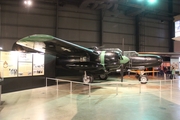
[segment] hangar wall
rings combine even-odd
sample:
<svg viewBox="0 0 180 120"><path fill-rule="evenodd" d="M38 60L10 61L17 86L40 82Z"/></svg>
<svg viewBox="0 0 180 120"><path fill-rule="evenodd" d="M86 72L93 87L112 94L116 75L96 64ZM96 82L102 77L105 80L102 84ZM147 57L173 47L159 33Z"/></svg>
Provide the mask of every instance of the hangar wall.
<svg viewBox="0 0 180 120"><path fill-rule="evenodd" d="M169 38L169 33L168 22L166 21L157 20L144 18L141 18L139 23L140 29L140 51L147 51L158 52L156 51L163 52L168 52L169 50L169 42L168 44Z"/></svg>
<svg viewBox="0 0 180 120"><path fill-rule="evenodd" d="M55 4L49 3L39 2L35 3L32 7L26 8L22 3L10 0L1 2L1 39L0 37L1 46L6 50L10 50L14 42L23 37L34 34L47 34L51 35L82 45L86 47L95 46L116 47L122 48L122 41L124 38L124 50L135 50L135 30L136 32L135 23L135 17L125 16L123 12L117 13L111 12L107 10L103 13L99 10L81 9L74 5L69 5L59 6L57 9ZM159 20L141 17L139 23L139 31L140 51L169 51L168 37L169 31L168 24L165 20L162 24ZM167 4L164 3L162 7L163 10L167 10ZM102 37L102 43L100 42Z"/></svg>

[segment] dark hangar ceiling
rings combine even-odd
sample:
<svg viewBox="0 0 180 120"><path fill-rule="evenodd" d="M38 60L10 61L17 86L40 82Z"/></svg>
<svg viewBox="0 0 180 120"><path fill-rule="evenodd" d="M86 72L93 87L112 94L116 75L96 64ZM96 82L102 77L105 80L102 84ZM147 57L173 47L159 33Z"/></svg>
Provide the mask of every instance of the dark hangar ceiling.
<svg viewBox="0 0 180 120"><path fill-rule="evenodd" d="M151 5L146 1L148 0L33 0L34 2L45 3L50 3L54 4L58 3L59 6L64 6L68 4L74 5L79 7L80 8L84 9L101 10L105 11L108 10L114 13L112 16L116 16L115 14L122 13L122 12L127 16L139 16L155 19L163 20L168 21L173 20L173 17L180 14L180 13L180 9L176 6L180 6L180 0L156 0L158 1L157 4ZM177 10L175 10L179 12L174 12L173 10L175 5L176 7L176 9L178 8L179 10ZM11 0L0 0L0 4L1 2L2 1L13 1ZM15 1L20 1L22 2L24 0L17 0ZM137 1L142 1L140 2Z"/></svg>
<svg viewBox="0 0 180 120"><path fill-rule="evenodd" d="M44 1L49 2L53 2L57 3L57 1L60 6L68 5L66 4L72 4L77 6L80 8L84 9L101 10L108 10L116 13L121 12L122 12L127 16L141 16L154 19L166 20L167 21L172 20L174 19L172 18L180 13L173 12L173 6L176 5L180 5L180 1L178 0L158 0L156 1L163 2L164 5L166 5L166 10L162 10L157 6L163 3L158 3L153 6L154 5L149 5L149 3L145 2L148 0L144 0L144 2L138 2L138 0L53 0L41 0Z"/></svg>

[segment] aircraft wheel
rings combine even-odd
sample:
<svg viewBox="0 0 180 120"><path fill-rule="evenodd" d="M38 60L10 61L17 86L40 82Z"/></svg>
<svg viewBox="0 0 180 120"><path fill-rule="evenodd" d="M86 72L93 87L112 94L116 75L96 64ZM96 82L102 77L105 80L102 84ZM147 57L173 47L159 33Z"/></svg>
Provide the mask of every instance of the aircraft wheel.
<svg viewBox="0 0 180 120"><path fill-rule="evenodd" d="M83 81L85 84L92 83L94 79L95 78L91 75L89 76L85 76L87 77L83 76Z"/></svg>
<svg viewBox="0 0 180 120"><path fill-rule="evenodd" d="M144 75L139 77L139 82L140 80L141 84L146 84L148 82L148 78Z"/></svg>
<svg viewBox="0 0 180 120"><path fill-rule="evenodd" d="M108 77L108 75L106 74L100 74L99 77L101 80L106 80Z"/></svg>

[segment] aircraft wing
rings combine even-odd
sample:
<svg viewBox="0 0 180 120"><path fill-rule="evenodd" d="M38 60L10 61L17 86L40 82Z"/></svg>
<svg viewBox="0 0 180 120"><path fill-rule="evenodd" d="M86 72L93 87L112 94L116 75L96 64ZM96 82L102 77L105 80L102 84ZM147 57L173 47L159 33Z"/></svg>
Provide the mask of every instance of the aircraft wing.
<svg viewBox="0 0 180 120"><path fill-rule="evenodd" d="M97 56L99 54L95 51L82 46L66 41L49 35L41 34L34 34L36 35L31 35L23 38L17 41L16 44L17 44L24 47L22 48L27 48L32 49L36 51L47 53L59 56L74 55L85 55L90 54L88 55L93 55Z"/></svg>
<svg viewBox="0 0 180 120"><path fill-rule="evenodd" d="M128 72L140 74L148 73L158 72L160 71L140 71L138 70L134 71L132 70L131 72L131 70ZM142 72L143 73L141 73L141 72Z"/></svg>
<svg viewBox="0 0 180 120"><path fill-rule="evenodd" d="M180 52L137 52L140 54L149 54L158 55L164 57L180 57Z"/></svg>

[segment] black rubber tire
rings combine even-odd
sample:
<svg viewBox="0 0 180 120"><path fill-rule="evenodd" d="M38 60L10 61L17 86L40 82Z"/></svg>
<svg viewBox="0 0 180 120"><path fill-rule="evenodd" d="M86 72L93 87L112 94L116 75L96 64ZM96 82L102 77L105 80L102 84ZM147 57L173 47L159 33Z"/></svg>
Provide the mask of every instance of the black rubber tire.
<svg viewBox="0 0 180 120"><path fill-rule="evenodd" d="M102 80L107 80L108 76L107 74L101 74L100 76L99 74L99 79Z"/></svg>
<svg viewBox="0 0 180 120"><path fill-rule="evenodd" d="M93 75L91 75L87 76L86 81L83 74L82 79L82 80L85 84L92 83L94 79Z"/></svg>
<svg viewBox="0 0 180 120"><path fill-rule="evenodd" d="M141 76L139 76L139 81L142 83L140 84L145 84L149 81L148 80L147 76L143 75Z"/></svg>

